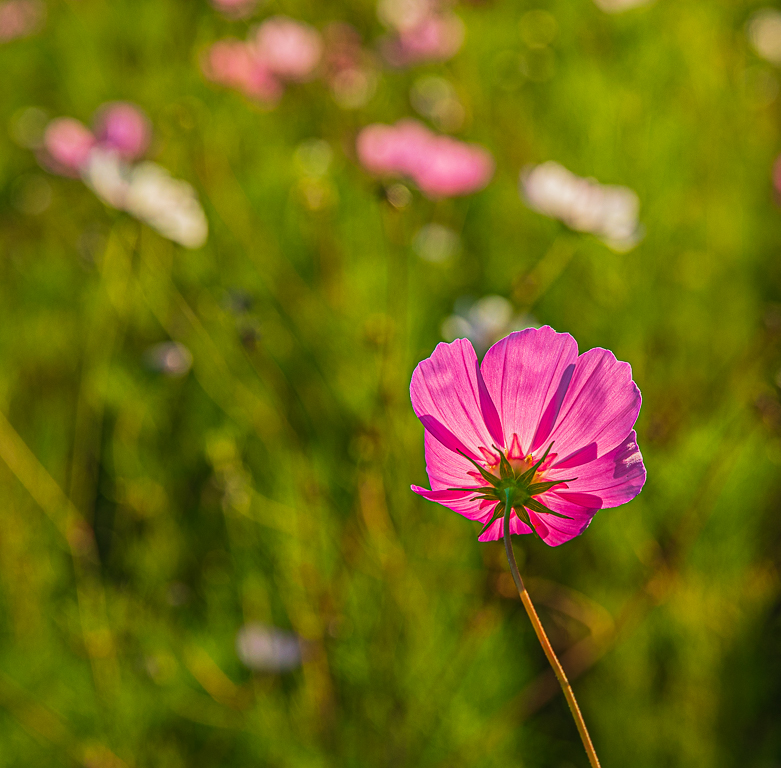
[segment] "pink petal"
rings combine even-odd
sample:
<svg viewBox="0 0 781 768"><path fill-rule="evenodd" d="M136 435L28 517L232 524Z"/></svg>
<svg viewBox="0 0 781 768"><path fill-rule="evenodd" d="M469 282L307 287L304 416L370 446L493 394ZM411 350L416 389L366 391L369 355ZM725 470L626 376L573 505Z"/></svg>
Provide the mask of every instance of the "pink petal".
<svg viewBox="0 0 781 768"><path fill-rule="evenodd" d="M598 347L581 355L577 360L572 377L550 433L534 439L540 444L553 442L555 451L565 462L575 452L584 449L592 443L596 444L596 456L602 456L623 442L632 429L639 413L641 398L639 390L632 380L631 368L628 363L617 361L612 352Z"/></svg>
<svg viewBox="0 0 781 768"><path fill-rule="evenodd" d="M413 409L427 431L441 443L452 451L460 451L477 461L486 461L479 448L489 448L495 444L504 447L501 425L496 409L483 380L474 350L467 339L459 339L449 344L439 343L431 357L418 364L413 374L410 390Z"/></svg>
<svg viewBox="0 0 781 768"><path fill-rule="evenodd" d="M428 432L426 430L424 437L426 468L432 489L441 490L457 487L480 487L486 484L473 465L465 458L446 447Z"/></svg>
<svg viewBox="0 0 781 768"><path fill-rule="evenodd" d="M548 492L537 497L540 502L553 511L567 516L567 519L550 514L537 514L530 511L530 517L543 541L550 546L558 546L583 533L590 523L599 508L588 504L598 504L600 499L586 495L578 496L568 499L553 492ZM579 500L585 503L580 505Z"/></svg>
<svg viewBox="0 0 781 768"><path fill-rule="evenodd" d="M478 539L480 542L495 541L503 538L503 517L499 517ZM523 522L518 517L513 509L510 520L510 533L520 535L532 533L531 529ZM491 518L487 515L480 521L484 523Z"/></svg>
<svg viewBox="0 0 781 768"><path fill-rule="evenodd" d="M587 494L600 499L602 508L616 507L629 501L638 495L644 484L646 473L641 454L637 445L635 432L633 430L620 445L600 458L576 467L556 465L544 475L546 480L564 479L568 477L576 477L565 490L549 492L570 501L576 500L574 494Z"/></svg>
<svg viewBox="0 0 781 768"><path fill-rule="evenodd" d="M577 343L569 334L555 332L552 328L546 326L538 329L533 328L511 334L497 343L486 353L481 369L487 389L496 405L504 430L505 444L509 445L515 433L518 437L522 449L526 454L539 445L550 430L558 414L578 359Z"/></svg>
<svg viewBox="0 0 781 768"><path fill-rule="evenodd" d="M419 495L431 501L437 502L471 520L488 519L489 511L480 500L472 500L475 494L470 492L443 490L435 490L431 491L417 486L411 486L412 490Z"/></svg>

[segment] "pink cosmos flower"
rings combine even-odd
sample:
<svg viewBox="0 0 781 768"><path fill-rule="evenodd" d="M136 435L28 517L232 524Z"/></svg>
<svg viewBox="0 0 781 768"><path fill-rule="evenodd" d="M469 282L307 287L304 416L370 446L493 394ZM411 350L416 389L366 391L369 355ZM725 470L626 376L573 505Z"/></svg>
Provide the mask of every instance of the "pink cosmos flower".
<svg viewBox="0 0 781 768"><path fill-rule="evenodd" d="M377 124L369 125L360 132L356 144L359 160L366 169L377 175L397 175L406 176L413 180L423 192L431 197L449 197L469 194L484 188L493 176L494 162L490 152L478 145L465 143L447 136L436 135L416 120L404 119L391 126Z"/></svg>
<svg viewBox="0 0 781 768"><path fill-rule="evenodd" d="M72 118L63 117L52 120L46 128L43 141L45 154L40 161L52 172L67 176L78 176L80 170L86 163L96 140L91 131L81 122Z"/></svg>
<svg viewBox="0 0 781 768"><path fill-rule="evenodd" d="M103 105L98 112L95 119L96 136L99 142L103 147L115 150L122 157L127 160L135 160L143 156L149 145L151 138L151 128L148 118L142 110L134 105L126 102L114 102Z"/></svg>
<svg viewBox="0 0 781 768"><path fill-rule="evenodd" d="M310 77L319 63L323 52L323 43L318 31L308 25L283 16L275 16L264 21L257 30L254 43L256 55L263 61L272 73L283 80L302 81Z"/></svg>
<svg viewBox="0 0 781 768"><path fill-rule="evenodd" d="M235 39L226 39L215 43L208 50L202 62L202 68L206 76L213 81L238 90L248 97L269 104L274 104L280 99L285 87L270 70L266 63L257 56L253 46Z"/></svg>
<svg viewBox="0 0 781 768"><path fill-rule="evenodd" d="M513 333L490 348L480 366L471 344L465 339L438 345L431 357L419 363L410 382L413 409L425 428L425 454L432 491L412 485L415 492L485 526L479 538L480 542L502 538L505 501L509 498L512 509L509 531L516 534L535 533L547 544L555 547L583 533L599 509L614 507L632 500L642 489L646 474L633 427L640 409L641 395L631 376L631 368L606 349L596 348L579 355L576 340L547 326Z"/></svg>

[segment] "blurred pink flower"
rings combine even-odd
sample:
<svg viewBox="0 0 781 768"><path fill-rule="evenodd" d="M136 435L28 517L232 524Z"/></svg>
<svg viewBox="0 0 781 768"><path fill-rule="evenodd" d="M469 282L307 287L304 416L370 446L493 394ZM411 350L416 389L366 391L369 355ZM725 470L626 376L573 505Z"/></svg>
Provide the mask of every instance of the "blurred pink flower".
<svg viewBox="0 0 781 768"><path fill-rule="evenodd" d="M273 74L284 80L301 81L308 79L313 73L320 61L323 51L323 43L319 32L311 26L283 16L275 16L264 21L256 31L254 42L255 55L263 62Z"/></svg>
<svg viewBox="0 0 781 768"><path fill-rule="evenodd" d="M6 42L16 38L27 36L37 31L44 23L46 12L46 6L39 0L10 0L0 4L0 42Z"/></svg>
<svg viewBox="0 0 781 768"><path fill-rule="evenodd" d="M363 129L358 136L356 146L360 162L368 170L377 175L398 175L410 177L424 193L432 197L449 197L469 194L485 188L494 173L494 162L490 152L478 145L465 143L449 137L436 135L418 121L405 119L393 126L374 124Z"/></svg>
<svg viewBox="0 0 781 768"><path fill-rule="evenodd" d="M574 338L547 327L514 332L490 348L480 366L471 344L465 339L438 345L433 354L417 366L411 380L412 407L424 426L427 471L432 490L411 486L415 492L485 526L479 541L497 540L503 536L503 520L493 515L503 512L507 492L513 509L510 517L511 534L535 533L550 546L557 546L583 533L599 509L618 506L633 499L642 489L646 474L633 427L640 409L641 396L627 363L618 361L610 351L598 347L580 355Z"/></svg>
<svg viewBox="0 0 781 768"><path fill-rule="evenodd" d="M392 66L401 67L426 62L443 62L453 57L462 46L465 34L465 28L461 19L453 13L428 15L420 23L413 27L400 30L397 35L388 39L383 47L383 55Z"/></svg>
<svg viewBox="0 0 781 768"><path fill-rule="evenodd" d="M283 94L284 86L272 73L265 62L258 58L253 47L241 41L233 39L226 39L213 44L205 55L202 66L205 75L213 81L225 86L235 88L251 98L271 104L276 103Z"/></svg>
<svg viewBox="0 0 781 768"><path fill-rule="evenodd" d="M212 3L215 8L229 18L242 18L251 15L258 3L258 0L212 0Z"/></svg>
<svg viewBox="0 0 781 768"><path fill-rule="evenodd" d="M142 110L134 105L126 102L114 102L103 105L98 111L95 120L95 132L100 145L115 150L126 160L134 160L140 158L147 151L151 138L151 128L148 118Z"/></svg>
<svg viewBox="0 0 781 768"><path fill-rule="evenodd" d="M91 150L96 142L95 136L84 124L74 118L62 117L51 121L46 128L43 143L45 152L42 158L42 162L50 171L63 175L77 177L81 168L86 164Z"/></svg>

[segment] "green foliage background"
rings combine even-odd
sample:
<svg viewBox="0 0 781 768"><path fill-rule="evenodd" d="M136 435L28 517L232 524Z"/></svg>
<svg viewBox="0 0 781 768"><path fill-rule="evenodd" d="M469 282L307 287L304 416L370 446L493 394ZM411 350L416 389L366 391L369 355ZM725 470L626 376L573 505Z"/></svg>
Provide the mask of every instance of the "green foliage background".
<svg viewBox="0 0 781 768"><path fill-rule="evenodd" d="M439 342L439 325L460 295L499 293L588 348L603 345L631 363L644 400L637 431L648 469L647 487L630 505L600 513L586 535L556 550L525 538L516 547L533 596L569 669L604 766L781 766L780 432L781 216L773 201L770 168L781 147L780 74L749 51L743 25L758 4L741 0L665 0L621 15L607 16L588 0L462 2L456 9L468 27L464 49L449 63L383 73L374 99L356 113L340 110L320 81L290 88L276 110L267 113L201 78L198 54L220 36L245 34L249 22L226 22L203 0L52 0L42 33L0 46L0 121L5 127L30 104L86 121L103 101L126 98L144 107L155 124L154 159L197 188L212 230L205 248L188 252L100 203L79 181L47 176L53 202L42 214L21 213L14 204L21 179L44 177L32 153L0 135L0 677L0 766L178 767L582 766L586 757L509 579L500 543L478 545L475 525L410 493L410 483L426 484L421 430L407 399L411 371ZM409 209L396 211L354 161L354 137L361 125L410 115L409 86L425 71L452 81L469 116L460 136L487 145L498 161L493 184L474 197L435 204L416 193ZM628 185L639 193L645 240L623 255L524 208L516 189L521 166L550 159L602 182ZM250 673L235 656L235 632L249 620L294 630L308 641L304 667L281 675ZM280 0L262 5L255 20L280 11L316 25L348 20L372 42L382 31L369 0ZM536 83L521 76L521 16L542 7L558 20L551 78ZM331 205L309 210L294 150L313 136L328 141L335 155L325 183ZM432 220L456 228L463 240L461 253L444 266L422 262L409 245L418 227ZM165 378L144 366L145 350L170 338L184 343L194 355L193 370L183 379Z"/></svg>

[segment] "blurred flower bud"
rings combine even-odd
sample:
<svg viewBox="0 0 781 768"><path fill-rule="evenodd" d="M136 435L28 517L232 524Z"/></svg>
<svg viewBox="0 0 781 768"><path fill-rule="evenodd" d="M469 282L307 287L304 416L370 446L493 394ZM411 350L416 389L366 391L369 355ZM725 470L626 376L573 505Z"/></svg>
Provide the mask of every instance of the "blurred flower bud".
<svg viewBox="0 0 781 768"><path fill-rule="evenodd" d="M144 112L135 105L125 102L114 102L103 105L98 111L95 120L95 132L98 142L105 147L115 150L126 160L134 160L140 158L147 151L151 138L151 127L148 119Z"/></svg>
<svg viewBox="0 0 781 768"><path fill-rule="evenodd" d="M191 368L193 360L192 355L186 346L178 342L163 342L148 349L145 355L147 365L153 370L158 371L169 377L178 378L187 374Z"/></svg>
<svg viewBox="0 0 781 768"><path fill-rule="evenodd" d="M254 622L244 625L238 632L236 638L236 649L238 657L245 666L255 671L280 672L291 670L301 665L302 659L302 649L301 642L297 635L269 626Z"/></svg>
<svg viewBox="0 0 781 768"><path fill-rule="evenodd" d="M496 295L488 295L474 302L461 300L456 303L456 311L443 322L441 330L443 338L449 342L459 338L468 338L474 345L478 354L482 354L497 341L511 332L539 326L531 316L515 314L512 304L506 298Z"/></svg>
<svg viewBox="0 0 781 768"><path fill-rule="evenodd" d="M53 120L49 123L45 131L43 141L45 152L43 156L43 161L49 171L63 175L76 177L89 158L89 154L95 143L95 138L91 131L81 122L72 118L62 117Z"/></svg>
<svg viewBox="0 0 781 768"><path fill-rule="evenodd" d="M264 21L256 31L254 42L254 54L265 64L272 73L283 80L302 81L310 77L319 63L323 52L323 43L319 32L311 26L283 16L275 16Z"/></svg>
<svg viewBox="0 0 781 768"><path fill-rule="evenodd" d="M270 105L274 104L281 98L285 87L271 71L266 63L257 56L253 47L239 40L226 39L212 45L202 61L203 72L209 79L221 85L237 89L248 97Z"/></svg>
<svg viewBox="0 0 781 768"><path fill-rule="evenodd" d="M764 8L757 11L751 16L746 29L748 38L753 48L759 56L774 64L781 65L781 11L774 8Z"/></svg>

